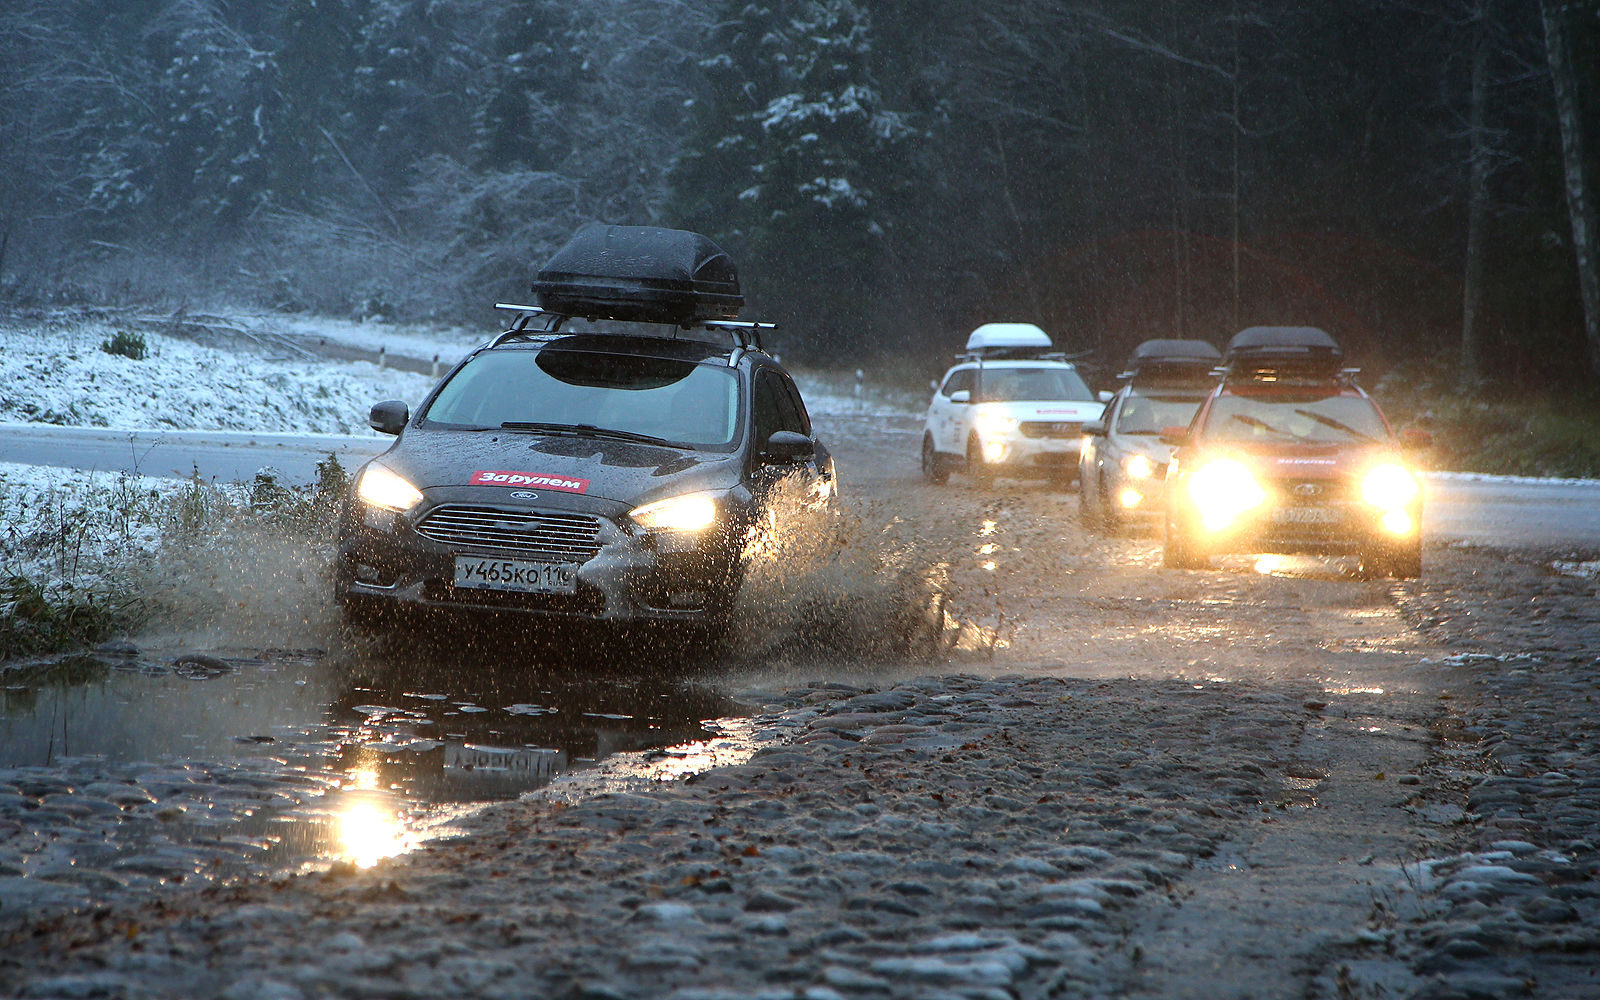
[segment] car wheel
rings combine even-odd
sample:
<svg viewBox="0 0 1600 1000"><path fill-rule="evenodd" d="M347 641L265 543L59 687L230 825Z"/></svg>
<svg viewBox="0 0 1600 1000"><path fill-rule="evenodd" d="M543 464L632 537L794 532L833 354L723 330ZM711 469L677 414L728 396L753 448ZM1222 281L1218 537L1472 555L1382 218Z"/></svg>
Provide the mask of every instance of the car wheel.
<svg viewBox="0 0 1600 1000"><path fill-rule="evenodd" d="M393 625L396 617L391 609L380 603L367 598L357 597L345 597L339 601L340 618L347 630L360 634L370 634L386 630Z"/></svg>
<svg viewBox="0 0 1600 1000"><path fill-rule="evenodd" d="M1124 525L1119 508L1111 499L1102 480L1097 490L1098 496L1098 506L1100 510L1100 526L1109 535L1118 535L1122 533Z"/></svg>
<svg viewBox="0 0 1600 1000"><path fill-rule="evenodd" d="M983 459L980 446L977 437L973 435L968 442L966 452L966 467L968 475L978 484L986 486L992 484L994 477L994 471Z"/></svg>
<svg viewBox="0 0 1600 1000"><path fill-rule="evenodd" d="M935 485L944 485L948 480L949 472L942 459L934 448L934 443L930 434L925 434L922 445L921 454L921 470L924 477L927 481Z"/></svg>
<svg viewBox="0 0 1600 1000"><path fill-rule="evenodd" d="M1209 567L1210 559L1201 547L1169 518L1166 522L1163 544L1163 565L1170 568L1187 569L1204 569Z"/></svg>
<svg viewBox="0 0 1600 1000"><path fill-rule="evenodd" d="M1096 509L1095 499L1098 495L1098 491L1090 488L1087 475L1080 474L1079 507L1079 513L1080 523L1087 529L1098 528L1100 523L1099 515Z"/></svg>
<svg viewBox="0 0 1600 1000"><path fill-rule="evenodd" d="M1360 559L1360 572L1362 576L1371 579L1390 577L1398 579L1418 579L1421 574L1421 545L1419 539L1401 548L1378 546L1362 551Z"/></svg>

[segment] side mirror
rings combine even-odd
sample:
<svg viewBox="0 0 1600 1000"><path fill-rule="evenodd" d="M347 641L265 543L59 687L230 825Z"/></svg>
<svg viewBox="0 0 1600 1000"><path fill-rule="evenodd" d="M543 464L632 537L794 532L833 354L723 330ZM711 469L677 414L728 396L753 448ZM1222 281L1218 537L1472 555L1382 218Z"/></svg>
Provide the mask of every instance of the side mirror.
<svg viewBox="0 0 1600 1000"><path fill-rule="evenodd" d="M1081 431L1084 435L1095 436L1105 436L1107 429L1105 423L1100 420L1083 423Z"/></svg>
<svg viewBox="0 0 1600 1000"><path fill-rule="evenodd" d="M789 464L807 461L815 457L815 447L813 441L805 435L797 432L780 430L773 433L768 439L762 457L766 462L774 464Z"/></svg>
<svg viewBox="0 0 1600 1000"><path fill-rule="evenodd" d="M930 385L930 390L937 391L940 384L938 380L930 380L929 387Z"/></svg>
<svg viewBox="0 0 1600 1000"><path fill-rule="evenodd" d="M1168 426L1161 429L1159 437L1162 443L1174 447L1179 447L1188 443L1190 438L1188 428L1181 426Z"/></svg>
<svg viewBox="0 0 1600 1000"><path fill-rule="evenodd" d="M1097 394L1098 401L1102 403L1108 403L1114 398L1115 392L1108 390L1100 390Z"/></svg>
<svg viewBox="0 0 1600 1000"><path fill-rule="evenodd" d="M1399 433L1398 438L1401 448L1407 450L1418 450L1431 447L1433 443L1433 437L1430 432L1417 428L1406 428Z"/></svg>
<svg viewBox="0 0 1600 1000"><path fill-rule="evenodd" d="M373 429L385 434L399 435L409 421L409 406L402 400L388 400L373 405L369 415L369 424Z"/></svg>
<svg viewBox="0 0 1600 1000"><path fill-rule="evenodd" d="M949 398L951 403L966 404L971 402L971 394L970 390L957 390L951 394Z"/></svg>

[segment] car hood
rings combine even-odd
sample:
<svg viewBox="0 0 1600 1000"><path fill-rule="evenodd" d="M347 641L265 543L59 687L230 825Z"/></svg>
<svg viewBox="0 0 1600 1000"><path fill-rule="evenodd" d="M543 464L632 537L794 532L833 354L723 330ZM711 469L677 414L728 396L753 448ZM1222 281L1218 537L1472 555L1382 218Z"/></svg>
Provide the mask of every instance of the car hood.
<svg viewBox="0 0 1600 1000"><path fill-rule="evenodd" d="M1124 456L1142 455L1162 467L1169 462L1174 450L1173 446L1163 443L1157 435L1135 434L1116 434L1114 444L1117 453Z"/></svg>
<svg viewBox="0 0 1600 1000"><path fill-rule="evenodd" d="M582 506L581 497L633 504L693 491L732 488L741 480L738 454L696 451L597 438L544 435L534 433L449 431L409 428L397 446L378 460L422 490L481 488L485 500L510 491L535 493L541 504Z"/></svg>
<svg viewBox="0 0 1600 1000"><path fill-rule="evenodd" d="M984 412L1002 413L1020 421L1071 422L1084 422L1097 419L1105 409L1105 404L1094 401L988 401L978 404Z"/></svg>
<svg viewBox="0 0 1600 1000"><path fill-rule="evenodd" d="M1278 479L1334 479L1355 475L1381 458L1398 458L1398 452L1394 447L1383 442L1316 445L1272 443L1230 443L1206 449L1211 452L1224 452L1246 457L1266 477Z"/></svg>

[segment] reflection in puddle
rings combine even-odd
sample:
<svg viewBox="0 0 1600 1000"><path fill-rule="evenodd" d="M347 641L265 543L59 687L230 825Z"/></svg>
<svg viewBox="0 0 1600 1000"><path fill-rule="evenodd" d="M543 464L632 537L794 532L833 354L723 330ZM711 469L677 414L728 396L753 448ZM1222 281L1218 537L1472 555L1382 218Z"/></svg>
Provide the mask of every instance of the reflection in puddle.
<svg viewBox="0 0 1600 1000"><path fill-rule="evenodd" d="M603 651L520 647L498 635L494 653L430 648L414 640L338 652L290 651L218 659L228 670L178 670L186 658L78 657L6 670L0 677L0 792L0 823L15 822L50 842L46 849L26 856L0 842L0 865L28 875L68 866L111 869L117 876L176 882L343 860L365 867L415 848L487 802L512 798L608 758L645 750L660 756L635 763L637 774L670 779L725 762L737 751L716 721L748 714L743 706L634 649L635 672L619 673ZM44 807L46 795L66 807Z"/></svg>

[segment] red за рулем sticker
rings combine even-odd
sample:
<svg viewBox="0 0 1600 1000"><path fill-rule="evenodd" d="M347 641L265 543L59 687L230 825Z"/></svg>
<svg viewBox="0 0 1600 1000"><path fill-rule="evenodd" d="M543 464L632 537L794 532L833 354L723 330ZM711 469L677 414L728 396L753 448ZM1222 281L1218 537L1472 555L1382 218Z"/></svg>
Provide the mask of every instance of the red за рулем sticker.
<svg viewBox="0 0 1600 1000"><path fill-rule="evenodd" d="M586 493L589 486L589 480L544 474L510 471L480 470L474 472L469 482L472 485L539 488L572 493Z"/></svg>

